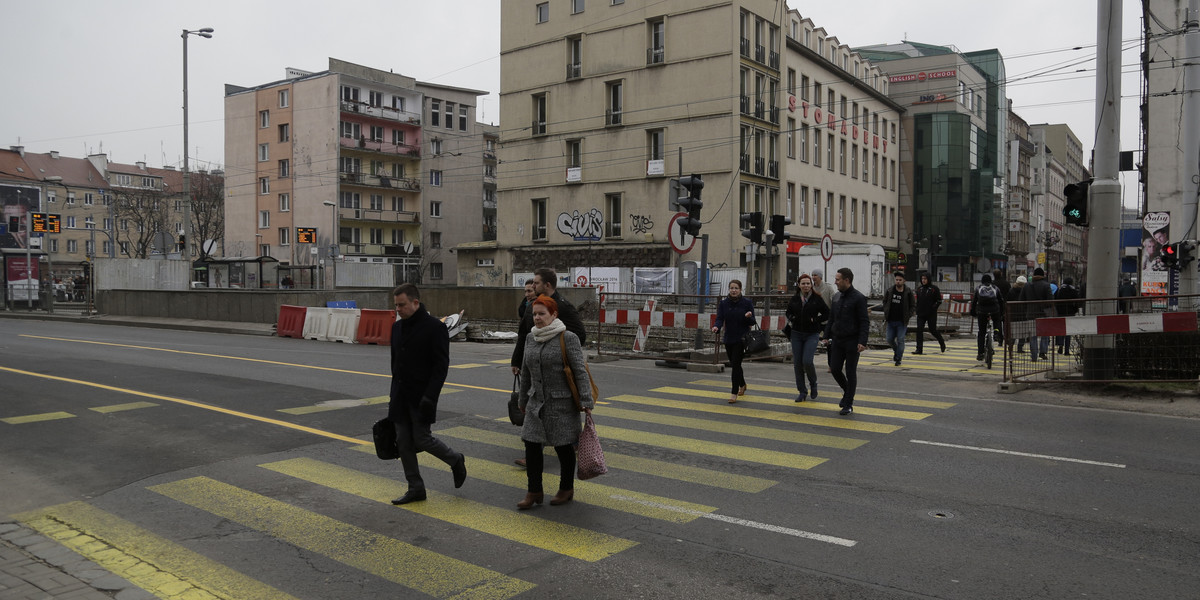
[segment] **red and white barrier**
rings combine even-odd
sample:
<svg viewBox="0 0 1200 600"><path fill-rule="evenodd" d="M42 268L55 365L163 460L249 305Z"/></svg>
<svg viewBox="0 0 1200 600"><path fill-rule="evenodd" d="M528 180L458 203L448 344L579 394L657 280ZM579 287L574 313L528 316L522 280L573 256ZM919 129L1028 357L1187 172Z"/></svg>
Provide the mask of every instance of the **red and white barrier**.
<svg viewBox="0 0 1200 600"><path fill-rule="evenodd" d="M707 313L702 315L698 313L676 312L666 312L631 310L605 310L600 312L600 324L655 326L694 329L703 327L707 329L715 325L716 313ZM767 330L782 330L786 323L786 318L782 316L757 317L760 328Z"/></svg>
<svg viewBox="0 0 1200 600"><path fill-rule="evenodd" d="M1197 312L1169 312L1167 313L1145 313L1047 318L1036 319L1036 336L1092 335L1135 333L1178 332L1197 331Z"/></svg>

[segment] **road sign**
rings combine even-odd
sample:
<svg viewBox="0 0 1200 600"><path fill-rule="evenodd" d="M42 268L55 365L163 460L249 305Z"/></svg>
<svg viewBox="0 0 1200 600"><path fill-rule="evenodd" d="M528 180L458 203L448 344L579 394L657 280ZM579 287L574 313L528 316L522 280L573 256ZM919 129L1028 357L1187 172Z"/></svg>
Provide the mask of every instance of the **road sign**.
<svg viewBox="0 0 1200 600"><path fill-rule="evenodd" d="M829 234L825 234L821 240L821 254L824 260L827 262L833 257L833 242L832 238Z"/></svg>
<svg viewBox="0 0 1200 600"><path fill-rule="evenodd" d="M673 250L678 253L684 254L692 250L697 237L687 233L679 223L680 220L688 217L688 213L677 213L671 219L668 226L668 233L669 241Z"/></svg>

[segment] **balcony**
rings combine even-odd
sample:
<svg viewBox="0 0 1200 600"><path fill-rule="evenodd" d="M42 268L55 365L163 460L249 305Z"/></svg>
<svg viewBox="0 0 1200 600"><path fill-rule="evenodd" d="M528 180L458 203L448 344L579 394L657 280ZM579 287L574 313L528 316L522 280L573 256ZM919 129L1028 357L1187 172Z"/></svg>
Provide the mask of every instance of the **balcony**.
<svg viewBox="0 0 1200 600"><path fill-rule="evenodd" d="M415 224L420 222L420 213L412 211L400 211L354 208L338 207L339 221L365 221L379 223L390 223Z"/></svg>
<svg viewBox="0 0 1200 600"><path fill-rule="evenodd" d="M618 110L608 109L606 111L606 115L605 126L620 126L622 123L622 111Z"/></svg>
<svg viewBox="0 0 1200 600"><path fill-rule="evenodd" d="M572 64L568 64L566 71L566 80L572 80L579 79L581 76L581 64L577 63Z"/></svg>
<svg viewBox="0 0 1200 600"><path fill-rule="evenodd" d="M754 174L761 176L765 174L765 159L761 157L754 157Z"/></svg>
<svg viewBox="0 0 1200 600"><path fill-rule="evenodd" d="M489 161L495 161L497 158L495 151L485 150L483 153L484 160Z"/></svg>
<svg viewBox="0 0 1200 600"><path fill-rule="evenodd" d="M778 125L780 117L780 109L776 106L772 106L769 110L769 119L771 123Z"/></svg>
<svg viewBox="0 0 1200 600"><path fill-rule="evenodd" d="M495 175L489 175L485 174L483 177L483 181L484 185L497 186L497 179Z"/></svg>
<svg viewBox="0 0 1200 600"><path fill-rule="evenodd" d="M742 95L740 98L740 108L741 114L746 115L750 115L750 100L748 96Z"/></svg>
<svg viewBox="0 0 1200 600"><path fill-rule="evenodd" d="M394 178L389 176L371 175L359 172L339 172L339 179L343 184L394 189L409 191L420 191L420 184L419 180L411 178Z"/></svg>
<svg viewBox="0 0 1200 600"><path fill-rule="evenodd" d="M365 138L353 139L355 138L340 137L340 146L349 149L355 149L370 152L376 152L396 156L402 156L415 159L420 157L420 147L404 144L396 144L385 142L381 140L373 140Z"/></svg>
<svg viewBox="0 0 1200 600"><path fill-rule="evenodd" d="M647 65L663 64L665 60L665 47L661 47L647 48Z"/></svg>
<svg viewBox="0 0 1200 600"><path fill-rule="evenodd" d="M540 121L534 120L531 125L531 134L535 136L546 135L546 121Z"/></svg>
<svg viewBox="0 0 1200 600"><path fill-rule="evenodd" d="M755 46L754 59L757 62L761 63L765 63L766 53L766 48L760 45Z"/></svg>
<svg viewBox="0 0 1200 600"><path fill-rule="evenodd" d="M740 38L740 52L741 56L748 58L750 57L750 40L747 38Z"/></svg>
<svg viewBox="0 0 1200 600"><path fill-rule="evenodd" d="M779 162L775 160L771 160L767 162L767 177L774 179L779 179Z"/></svg>
<svg viewBox="0 0 1200 600"><path fill-rule="evenodd" d="M760 119L764 119L765 115L765 103L762 101L755 101L754 106L754 117Z"/></svg>
<svg viewBox="0 0 1200 600"><path fill-rule="evenodd" d="M376 107L362 102L342 101L341 106L342 112L354 113L395 122L408 124L416 126L421 126L421 114L387 107Z"/></svg>
<svg viewBox="0 0 1200 600"><path fill-rule="evenodd" d="M778 70L780 61L780 57L779 53L775 51L771 51L769 54L769 59L768 66L774 69Z"/></svg>
<svg viewBox="0 0 1200 600"><path fill-rule="evenodd" d="M421 257L421 248L414 245L411 254L406 254L402 245L360 243L340 242L343 253L347 255L370 256L394 256L407 257L411 259Z"/></svg>
<svg viewBox="0 0 1200 600"><path fill-rule="evenodd" d="M742 153L739 159L739 168L741 172L750 173L750 157L748 154Z"/></svg>

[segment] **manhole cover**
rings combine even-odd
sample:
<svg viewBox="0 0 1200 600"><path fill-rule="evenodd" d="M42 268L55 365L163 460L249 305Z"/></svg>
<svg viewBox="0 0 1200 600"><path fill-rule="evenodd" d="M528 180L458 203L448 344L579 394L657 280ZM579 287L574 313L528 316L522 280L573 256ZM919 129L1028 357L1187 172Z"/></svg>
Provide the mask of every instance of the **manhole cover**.
<svg viewBox="0 0 1200 600"><path fill-rule="evenodd" d="M954 518L955 515L952 512L943 510L937 510L928 512L929 516L939 519L949 519Z"/></svg>

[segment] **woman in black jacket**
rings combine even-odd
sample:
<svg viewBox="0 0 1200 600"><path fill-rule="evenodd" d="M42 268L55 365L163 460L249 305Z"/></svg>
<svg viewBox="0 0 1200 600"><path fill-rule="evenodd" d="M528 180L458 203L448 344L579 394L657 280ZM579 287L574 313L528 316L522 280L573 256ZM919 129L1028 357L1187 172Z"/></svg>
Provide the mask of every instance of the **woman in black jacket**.
<svg viewBox="0 0 1200 600"><path fill-rule="evenodd" d="M816 373L814 358L820 335L829 314L829 308L819 294L813 291L812 278L807 274L802 274L797 281L797 291L791 299L785 313L788 323L784 330L791 342L794 373L797 389L800 393L794 401L802 402L809 393L813 399L818 396ZM806 374L809 384L807 390L804 381Z"/></svg>
<svg viewBox="0 0 1200 600"><path fill-rule="evenodd" d="M729 281L728 296L719 303L713 330L714 334L724 328L723 340L732 370L732 385L729 403L736 403L738 396L743 395L747 389L742 366L745 348L742 338L754 322L753 306L750 300L742 296L742 283L737 279Z"/></svg>

